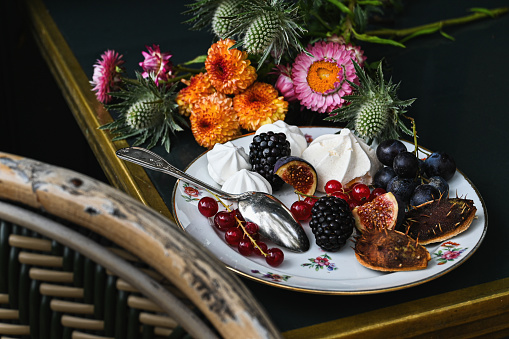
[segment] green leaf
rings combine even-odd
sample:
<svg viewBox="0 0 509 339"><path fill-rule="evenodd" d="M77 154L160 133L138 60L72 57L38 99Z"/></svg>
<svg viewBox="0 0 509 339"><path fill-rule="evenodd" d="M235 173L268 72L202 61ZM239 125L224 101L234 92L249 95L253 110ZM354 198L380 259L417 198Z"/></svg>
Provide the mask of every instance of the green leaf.
<svg viewBox="0 0 509 339"><path fill-rule="evenodd" d="M363 1L357 1L357 4L362 5L380 6L384 5L382 1L372 0L365 0Z"/></svg>
<svg viewBox="0 0 509 339"><path fill-rule="evenodd" d="M446 38L452 40L450 41L455 41L455 38L449 35L443 31L441 29L440 34Z"/></svg>
<svg viewBox="0 0 509 339"><path fill-rule="evenodd" d="M470 8L470 11L473 12L478 13L482 13L487 15L493 18L495 17L495 16L493 12L485 8L480 8L476 7L474 8Z"/></svg>
<svg viewBox="0 0 509 339"><path fill-rule="evenodd" d="M352 15L352 11L344 4L341 1L337 0L328 0L328 2L329 2L337 7L343 12L349 15Z"/></svg>
<svg viewBox="0 0 509 339"><path fill-rule="evenodd" d="M192 60L185 62L184 65L187 65L199 63L204 63L207 57L206 55L200 55L202 56L198 56Z"/></svg>
<svg viewBox="0 0 509 339"><path fill-rule="evenodd" d="M401 42L405 42L411 39L421 35L431 34L436 32L441 28L438 26L430 28L420 30L409 35L402 39Z"/></svg>
<svg viewBox="0 0 509 339"><path fill-rule="evenodd" d="M403 44L394 40L390 39L386 39L375 36L373 36L365 34L360 34L354 31L353 30L355 38L359 40L368 42L373 43L384 44L391 45L399 47L405 48L407 47Z"/></svg>

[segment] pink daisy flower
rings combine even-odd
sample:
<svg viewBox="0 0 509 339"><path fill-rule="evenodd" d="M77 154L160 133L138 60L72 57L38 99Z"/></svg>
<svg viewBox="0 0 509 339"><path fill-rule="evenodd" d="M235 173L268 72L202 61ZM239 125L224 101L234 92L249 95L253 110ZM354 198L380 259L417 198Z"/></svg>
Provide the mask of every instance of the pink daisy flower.
<svg viewBox="0 0 509 339"><path fill-rule="evenodd" d="M290 65L285 66L281 65L278 65L277 68L279 76L276 82L274 87L283 95L286 101L290 102L297 101L297 97L295 95L294 85L291 76L291 69Z"/></svg>
<svg viewBox="0 0 509 339"><path fill-rule="evenodd" d="M154 73L156 78L156 84L159 85L159 82L167 82L171 78L173 78L173 64L169 59L173 56L168 53L161 53L159 45L154 44L152 48L146 45L148 52L142 51L142 55L145 57L144 61L139 63L143 70L142 76L145 78L149 77L149 73Z"/></svg>
<svg viewBox="0 0 509 339"><path fill-rule="evenodd" d="M316 43L312 46L308 46L308 51L311 55L301 52L297 57L294 62L291 76L294 86L295 95L302 105L311 110L321 113L329 112L342 106L345 101L343 97L352 93L353 89L347 81L348 80L356 84L359 84L352 59L358 61L357 52L362 56L362 51L334 42L325 42L321 41Z"/></svg>
<svg viewBox="0 0 509 339"><path fill-rule="evenodd" d="M121 72L122 74L124 68L120 67L125 61L121 59L123 56L112 50L108 50L103 54L101 56L101 60L98 59L96 64L94 64L94 71L91 83L96 94L97 99L101 102L105 104L109 103L112 99L109 93L116 91L120 88L120 84L122 80Z"/></svg>

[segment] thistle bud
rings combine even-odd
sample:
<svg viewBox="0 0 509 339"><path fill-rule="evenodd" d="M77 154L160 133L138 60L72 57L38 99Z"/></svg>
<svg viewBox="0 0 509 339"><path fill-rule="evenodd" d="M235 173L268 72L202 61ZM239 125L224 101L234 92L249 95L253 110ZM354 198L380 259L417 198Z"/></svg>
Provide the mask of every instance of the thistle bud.
<svg viewBox="0 0 509 339"><path fill-rule="evenodd" d="M271 44L275 41L278 31L280 27L278 17L275 12L264 12L253 21L247 30L243 42L247 52L250 54L259 55L264 53L267 49L271 48Z"/></svg>
<svg viewBox="0 0 509 339"><path fill-rule="evenodd" d="M160 110L158 105L149 101L152 99L142 99L133 104L128 110L126 114L126 121L129 126L135 129L139 130L144 129L151 128L155 126L163 120L164 114Z"/></svg>
<svg viewBox="0 0 509 339"><path fill-rule="evenodd" d="M235 27L233 17L241 12L241 6L242 2L237 0L223 0L218 6L214 14L212 21L212 29L215 35L221 38L229 37L228 35Z"/></svg>
<svg viewBox="0 0 509 339"><path fill-rule="evenodd" d="M373 138L379 135L386 127L389 121L390 110L386 101L379 97L375 97L367 100L362 106L355 122L355 129L361 137Z"/></svg>

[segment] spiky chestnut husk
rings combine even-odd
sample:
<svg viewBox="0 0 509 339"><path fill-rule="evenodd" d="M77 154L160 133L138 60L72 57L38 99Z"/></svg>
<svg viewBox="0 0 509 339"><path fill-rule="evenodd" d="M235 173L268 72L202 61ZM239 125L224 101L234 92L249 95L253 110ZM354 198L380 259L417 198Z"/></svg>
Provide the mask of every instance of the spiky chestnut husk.
<svg viewBox="0 0 509 339"><path fill-rule="evenodd" d="M477 209L472 200L459 198L449 198L442 196L441 198L431 201L425 203L409 210L406 214L406 221L404 225L407 230L408 235L419 241L422 245L445 241L468 229L473 221Z"/></svg>
<svg viewBox="0 0 509 339"><path fill-rule="evenodd" d="M396 93L400 84L393 84L391 80L385 82L382 67L382 63L380 63L375 76L371 78L354 60L354 66L361 85L349 82L355 91L353 95L344 96L344 98L349 104L332 111L325 120L339 122L347 122L347 128L353 129L356 134L364 139L370 145L375 139L379 142L389 139L398 139L401 131L406 134L412 136L413 132L405 125L401 118L406 111L405 108L410 106L416 99L399 100Z"/></svg>
<svg viewBox="0 0 509 339"><path fill-rule="evenodd" d="M425 269L431 257L428 251L416 241L404 233L395 230L375 228L376 229L367 229L359 236L355 239L355 254L358 261L364 266L373 270L390 272L399 271L407 271Z"/></svg>

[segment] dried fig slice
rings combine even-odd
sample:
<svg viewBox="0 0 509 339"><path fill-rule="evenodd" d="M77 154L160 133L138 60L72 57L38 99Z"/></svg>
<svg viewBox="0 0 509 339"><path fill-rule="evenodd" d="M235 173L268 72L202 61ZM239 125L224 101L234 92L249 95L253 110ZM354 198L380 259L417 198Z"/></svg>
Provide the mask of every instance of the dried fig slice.
<svg viewBox="0 0 509 339"><path fill-rule="evenodd" d="M308 162L301 158L293 156L286 156L281 158L275 163L274 172L285 182L293 186L295 190L306 195L314 195L317 185L317 173L313 166Z"/></svg>
<svg viewBox="0 0 509 339"><path fill-rule="evenodd" d="M406 220L405 224L408 235L415 239L418 239L419 243L424 245L437 242L441 242L453 237L469 228L475 216L476 208L472 200L459 198L452 198L440 197L442 198L430 201L409 210L406 214Z"/></svg>
<svg viewBox="0 0 509 339"><path fill-rule="evenodd" d="M395 230L375 228L376 229L367 229L355 240L355 254L359 263L368 268L379 271L395 272L396 271L407 271L425 269L431 257L426 248L417 243L418 242L405 234Z"/></svg>
<svg viewBox="0 0 509 339"><path fill-rule="evenodd" d="M398 203L393 193L388 192L377 197L372 201L356 207L352 211L357 229L362 232L366 229L383 228L393 229L397 223L399 210Z"/></svg>

